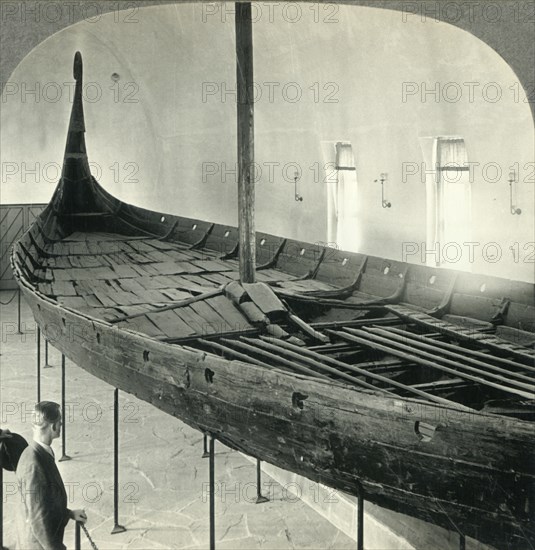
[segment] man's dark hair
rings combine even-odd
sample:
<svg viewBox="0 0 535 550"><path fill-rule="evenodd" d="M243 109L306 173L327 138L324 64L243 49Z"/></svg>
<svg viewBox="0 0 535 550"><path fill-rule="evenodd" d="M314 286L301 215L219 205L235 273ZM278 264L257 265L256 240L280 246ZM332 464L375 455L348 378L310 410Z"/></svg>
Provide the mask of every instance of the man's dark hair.
<svg viewBox="0 0 535 550"><path fill-rule="evenodd" d="M61 417L61 410L60 405L54 402L50 401L41 401L35 405L34 410L34 416L33 425L40 428L44 428L48 424L53 424L59 421Z"/></svg>

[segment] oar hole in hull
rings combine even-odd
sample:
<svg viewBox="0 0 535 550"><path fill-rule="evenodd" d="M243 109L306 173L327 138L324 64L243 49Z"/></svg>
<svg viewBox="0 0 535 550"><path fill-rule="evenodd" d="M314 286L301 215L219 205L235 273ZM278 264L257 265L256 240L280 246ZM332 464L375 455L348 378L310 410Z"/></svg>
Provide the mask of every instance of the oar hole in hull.
<svg viewBox="0 0 535 550"><path fill-rule="evenodd" d="M184 385L185 389L188 389L190 387L191 383L191 378L189 369L187 366L185 373L185 380Z"/></svg>
<svg viewBox="0 0 535 550"><path fill-rule="evenodd" d="M436 430L436 426L431 425L427 423L419 421L415 421L414 430L419 439L423 442L427 442L431 441L434 435Z"/></svg>
<svg viewBox="0 0 535 550"><path fill-rule="evenodd" d="M303 394L299 392L294 392L292 395L292 405L296 408L303 409L304 405L304 400L308 399L308 395Z"/></svg>
<svg viewBox="0 0 535 550"><path fill-rule="evenodd" d="M207 368L205 370L205 379L207 383L213 383L213 378L215 373L211 369Z"/></svg>
<svg viewBox="0 0 535 550"><path fill-rule="evenodd" d="M144 362L148 362L149 360L149 352L148 350L144 350L143 353L143 358Z"/></svg>
<svg viewBox="0 0 535 550"><path fill-rule="evenodd" d="M96 339L98 344L100 344L101 340L101 338L100 333L96 333Z"/></svg>

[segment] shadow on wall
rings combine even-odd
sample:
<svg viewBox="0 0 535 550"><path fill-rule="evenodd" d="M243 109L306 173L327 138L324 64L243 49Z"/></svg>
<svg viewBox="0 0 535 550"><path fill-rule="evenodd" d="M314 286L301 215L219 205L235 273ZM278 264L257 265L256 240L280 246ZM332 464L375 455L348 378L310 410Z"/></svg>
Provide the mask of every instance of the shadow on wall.
<svg viewBox="0 0 535 550"><path fill-rule="evenodd" d="M466 232L472 245L456 243L470 258L468 270L522 280L533 280L534 224L533 161L534 136L529 106L512 69L489 47L470 34L447 24L382 9L335 5L335 12L317 13L307 5L295 4L293 11L274 8L255 13L255 107L256 211L257 229L313 242L328 240L328 163L321 143L351 142L355 159L357 191L346 194L352 203L344 233L344 248L422 264L428 259L427 234L426 175L435 168L423 156L420 140L426 137L459 136L465 141L470 167L471 222ZM93 173L107 190L124 200L147 208L235 225L237 221L236 174L236 118L234 20L230 5L187 4L141 8L129 22L110 12L96 21L82 21L45 40L20 63L3 92L1 116L2 203L48 202L59 176L73 89L72 56L77 49L83 53L85 69L86 140ZM523 214L510 215L508 175L513 165L518 175L515 200ZM387 172L389 209L381 206L381 186L374 181ZM296 172L303 201L294 200ZM460 262L443 262L444 267L457 268ZM440 243L440 255L448 243Z"/></svg>

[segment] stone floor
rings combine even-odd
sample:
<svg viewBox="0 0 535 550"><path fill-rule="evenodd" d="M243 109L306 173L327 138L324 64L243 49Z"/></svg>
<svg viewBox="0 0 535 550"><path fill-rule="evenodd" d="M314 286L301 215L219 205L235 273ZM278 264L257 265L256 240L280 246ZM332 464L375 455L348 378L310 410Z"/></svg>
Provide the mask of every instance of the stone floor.
<svg viewBox="0 0 535 550"><path fill-rule="evenodd" d="M176 419L129 395L120 392L120 497L119 522L128 529L123 533L112 535L113 519L113 388L66 361L67 413L65 420L67 452L73 459L58 464L67 488L71 508L84 508L88 516L87 529L100 550L128 549L207 548L209 543L208 460L202 458L203 436ZM256 505L256 467L246 458L216 442L216 547L222 549L257 548L275 549L292 548L355 548L355 541L340 531L286 488L263 475L263 492L271 497L268 503ZM36 333L33 319L26 304L22 304L22 334L17 334L17 298L1 309L0 392L1 402L0 426L31 438L30 416L36 397ZM49 362L53 367L42 370L41 398L61 402L61 354L49 346ZM14 548L13 504L20 496L16 491L15 476L10 472L4 472L4 546ZM68 548L74 548L74 527L71 521L64 539ZM52 443L57 457L61 457L61 438ZM0 292L0 302L7 303L13 292ZM82 549L91 547L82 533Z"/></svg>

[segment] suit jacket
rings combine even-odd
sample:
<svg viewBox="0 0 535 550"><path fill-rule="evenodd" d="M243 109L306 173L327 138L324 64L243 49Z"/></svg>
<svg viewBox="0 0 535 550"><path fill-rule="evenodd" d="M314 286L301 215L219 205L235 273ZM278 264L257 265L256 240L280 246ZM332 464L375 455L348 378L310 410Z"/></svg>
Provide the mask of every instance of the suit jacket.
<svg viewBox="0 0 535 550"><path fill-rule="evenodd" d="M72 512L67 507L67 496L64 485L54 459L44 448L34 441L21 453L16 472L21 496L18 523L19 547L23 550L66 550L63 541L64 531Z"/></svg>

